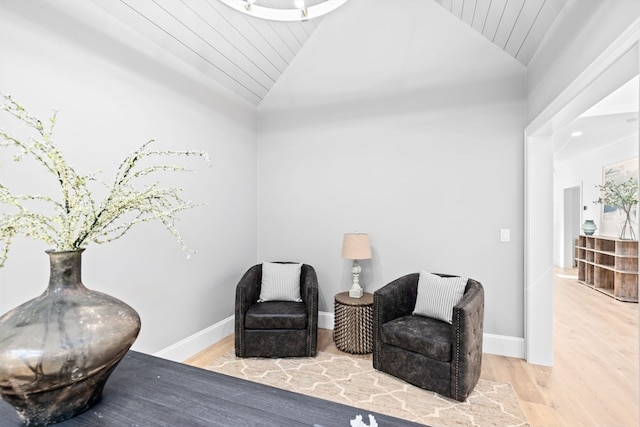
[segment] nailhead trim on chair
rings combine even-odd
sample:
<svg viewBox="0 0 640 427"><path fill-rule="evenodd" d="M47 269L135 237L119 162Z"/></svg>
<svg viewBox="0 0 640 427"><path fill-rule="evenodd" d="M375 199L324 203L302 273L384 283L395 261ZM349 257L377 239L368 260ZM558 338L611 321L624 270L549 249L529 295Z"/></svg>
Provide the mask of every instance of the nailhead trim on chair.
<svg viewBox="0 0 640 427"><path fill-rule="evenodd" d="M373 326L374 344L373 352L374 354L374 368L376 368L376 363L378 359L378 352L381 347L380 336L379 323L380 319L379 315L379 311L380 301L379 303L380 296L377 294L375 292L373 296L374 300L373 308L374 306L374 322Z"/></svg>
<svg viewBox="0 0 640 427"><path fill-rule="evenodd" d="M456 360L454 376L454 398L458 401L459 381L459 371L460 349L460 310L456 310L456 325L455 329L456 339Z"/></svg>
<svg viewBox="0 0 640 427"><path fill-rule="evenodd" d="M313 317L312 315L309 322L309 326L307 329L308 333L307 338L307 354L308 356L312 356L311 351L312 340L313 322ZM306 295L307 301L304 302L311 301L308 303L311 310L314 310L313 303L313 298L311 294L313 293L311 289L307 287L307 297Z"/></svg>
<svg viewBox="0 0 640 427"><path fill-rule="evenodd" d="M240 345L239 344L240 350L240 355L238 356L244 356L244 332L243 330L241 331L237 331L240 335L239 341ZM244 301L243 292L245 287L241 286L240 289L240 302ZM240 311L239 315L241 316L241 319L244 319L243 304L241 303Z"/></svg>

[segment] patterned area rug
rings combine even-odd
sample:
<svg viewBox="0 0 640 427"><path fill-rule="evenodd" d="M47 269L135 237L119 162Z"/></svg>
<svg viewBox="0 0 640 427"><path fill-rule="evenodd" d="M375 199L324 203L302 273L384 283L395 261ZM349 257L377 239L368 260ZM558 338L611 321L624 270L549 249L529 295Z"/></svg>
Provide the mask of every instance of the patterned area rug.
<svg viewBox="0 0 640 427"><path fill-rule="evenodd" d="M529 426L511 385L507 383L497 383L481 379L466 402L458 402L416 387L374 369L371 360L345 354L341 355L319 352L315 358L286 358L278 359L238 358L232 349L208 365L206 369L236 377L360 408L436 427L469 426ZM363 414L365 421L368 414Z"/></svg>

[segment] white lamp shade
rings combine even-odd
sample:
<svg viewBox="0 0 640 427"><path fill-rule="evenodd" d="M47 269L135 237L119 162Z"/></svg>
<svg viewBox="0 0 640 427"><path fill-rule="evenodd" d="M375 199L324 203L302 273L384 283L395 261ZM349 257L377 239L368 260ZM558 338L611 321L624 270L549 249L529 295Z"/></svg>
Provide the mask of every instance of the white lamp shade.
<svg viewBox="0 0 640 427"><path fill-rule="evenodd" d="M365 233L347 233L344 234L342 250L342 258L354 260L368 259L372 258L371 248L368 235Z"/></svg>

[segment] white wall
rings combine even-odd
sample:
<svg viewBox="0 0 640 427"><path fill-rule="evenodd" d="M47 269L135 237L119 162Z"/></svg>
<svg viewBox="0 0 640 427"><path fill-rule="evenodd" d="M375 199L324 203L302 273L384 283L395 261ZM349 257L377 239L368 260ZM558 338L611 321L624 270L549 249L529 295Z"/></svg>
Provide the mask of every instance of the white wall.
<svg viewBox="0 0 640 427"><path fill-rule="evenodd" d="M586 219L592 219L599 226L601 206L592 202L600 197L600 192L596 186L602 184L602 175L603 167L638 156L638 134L620 141L616 141L599 150L585 153L568 161L555 164L554 187L554 265L562 265L563 236L563 220L564 216L563 203L563 190L570 187L581 186L582 190L581 198L583 206L587 206L587 210L581 211L581 224Z"/></svg>
<svg viewBox="0 0 640 427"><path fill-rule="evenodd" d="M198 172L182 176L166 176L165 185L179 185L185 189L185 198L206 205L183 213L177 226L187 244L199 252L187 260L173 237L159 224L145 224L133 229L120 240L101 246L90 244L83 256L83 281L87 287L113 295L127 302L141 314L143 327L134 349L152 353L232 315L235 286L239 277L256 258L256 171L255 108L198 75L184 69L179 62L165 57L157 47L135 38L135 33L112 22L101 21L100 31L110 27L117 38L96 30L95 23L79 21L59 10L49 2L2 1L0 5L0 45L3 51L0 66L0 92L10 94L42 118L47 118L52 108L59 109L57 140L70 162L83 173L103 168L105 180L110 181L118 161L153 136L161 148L205 150L211 155L213 166L209 169L203 162L189 162ZM0 270L0 313L44 292L48 279L48 261L43 243L18 238L13 246L6 267ZM40 174L35 168L13 164L4 148L0 154L0 180L9 185L47 188L54 177ZM0 126L10 125L5 114L0 116ZM132 37L132 46L117 37ZM42 186L37 180L41 178L48 180ZM89 7L84 2L77 7Z"/></svg>
<svg viewBox="0 0 640 427"><path fill-rule="evenodd" d="M350 0L338 14L327 16L259 108L258 143L258 255L260 260L296 260L314 265L320 280L320 310L333 312L333 295L349 289L351 262L339 258L343 233L357 231L370 233L374 259L362 262L361 285L370 293L397 277L421 270L467 275L482 282L486 290L485 333L515 337L523 337L523 175L524 67L433 2ZM511 229L511 242L500 243L500 228Z"/></svg>

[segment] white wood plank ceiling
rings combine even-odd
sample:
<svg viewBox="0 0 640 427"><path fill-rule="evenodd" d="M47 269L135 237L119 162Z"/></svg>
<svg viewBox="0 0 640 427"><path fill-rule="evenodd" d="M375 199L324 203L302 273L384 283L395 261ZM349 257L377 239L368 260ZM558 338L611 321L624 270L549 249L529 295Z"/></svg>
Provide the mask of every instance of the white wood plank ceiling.
<svg viewBox="0 0 640 427"><path fill-rule="evenodd" d="M320 23L323 17L303 22L282 22L257 19L238 12L216 0L122 0L116 1L105 0L96 2L101 8L138 31L177 58L217 81L254 105L258 105ZM276 7L282 7L282 0L258 0Z"/></svg>
<svg viewBox="0 0 640 427"><path fill-rule="evenodd" d="M99 19L105 13L161 48L167 55L165 60L179 60L189 67L219 83L254 105L259 104L322 21L322 17L302 22L286 22L268 21L251 17L232 9L218 0L95 0L79 3L72 0L40 0L88 22L93 17L93 25L109 27ZM566 0L412 0L417 1L434 1L463 21L525 65L528 63L544 35ZM257 4L268 5L275 8L290 7L295 0L255 0ZM325 0L305 0L308 6Z"/></svg>
<svg viewBox="0 0 640 427"><path fill-rule="evenodd" d="M434 0L444 8L470 26L500 48L526 66L529 62L549 28L566 2L566 0Z"/></svg>

